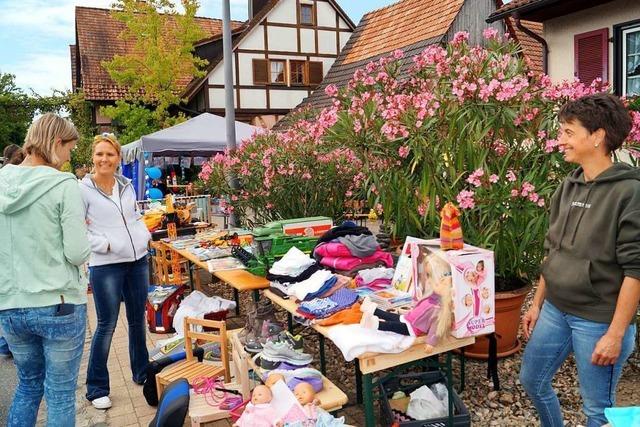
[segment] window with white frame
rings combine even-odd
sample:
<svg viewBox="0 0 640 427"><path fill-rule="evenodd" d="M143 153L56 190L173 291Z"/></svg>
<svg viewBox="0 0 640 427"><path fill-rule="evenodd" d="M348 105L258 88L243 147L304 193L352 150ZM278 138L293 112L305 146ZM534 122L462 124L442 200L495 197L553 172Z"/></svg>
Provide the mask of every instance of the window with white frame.
<svg viewBox="0 0 640 427"><path fill-rule="evenodd" d="M622 95L628 96L633 95L640 95L640 25L622 30L622 35L621 39L622 47Z"/></svg>

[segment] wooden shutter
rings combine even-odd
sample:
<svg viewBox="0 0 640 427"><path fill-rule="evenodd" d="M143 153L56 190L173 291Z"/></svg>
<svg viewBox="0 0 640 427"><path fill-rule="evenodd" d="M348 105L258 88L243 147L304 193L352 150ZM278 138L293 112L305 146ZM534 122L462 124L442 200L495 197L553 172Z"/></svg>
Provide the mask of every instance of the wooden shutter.
<svg viewBox="0 0 640 427"><path fill-rule="evenodd" d="M584 84L589 84L595 79L600 77L604 83L608 81L608 27L602 29L580 34L574 35L574 50L575 54L574 69L574 75L580 79Z"/></svg>
<svg viewBox="0 0 640 427"><path fill-rule="evenodd" d="M264 85L268 84L269 80L268 60L262 59L253 59L253 81L254 85Z"/></svg>
<svg viewBox="0 0 640 427"><path fill-rule="evenodd" d="M314 86L319 85L323 79L323 62L309 61L309 85Z"/></svg>

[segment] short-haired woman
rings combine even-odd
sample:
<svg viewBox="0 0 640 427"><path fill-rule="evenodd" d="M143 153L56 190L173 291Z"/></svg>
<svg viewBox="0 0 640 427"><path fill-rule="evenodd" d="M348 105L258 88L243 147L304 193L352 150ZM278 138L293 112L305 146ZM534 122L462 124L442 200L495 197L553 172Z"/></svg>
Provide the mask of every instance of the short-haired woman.
<svg viewBox="0 0 640 427"><path fill-rule="evenodd" d="M111 408L109 377L107 362L112 339L118 318L121 299L124 300L129 329L129 355L133 381L139 384L145 383L147 360L145 309L149 283L149 273L147 255L147 247L150 235L137 209L135 192L130 180L116 173L121 160L121 147L114 135L106 133L95 137L92 148L93 173L85 175L80 184L92 251L89 264L90 276L98 323L92 342L87 374L87 397L97 409Z"/></svg>
<svg viewBox="0 0 640 427"><path fill-rule="evenodd" d="M640 298L640 170L623 163L613 163L611 153L621 146L631 129L631 119L620 99L609 94L597 94L584 97L564 105L559 114L561 134L559 140L566 161L580 165L560 186L552 198L549 229L545 242L546 256L532 306L525 315L522 323L525 336L529 341L524 353L520 377L521 382L537 409L542 425L551 427L564 426L560 404L551 384L554 375L571 352L575 357L581 394L588 427L602 426L607 423L603 410L615 404L616 388L623 366L634 349L635 327L632 323Z"/></svg>
<svg viewBox="0 0 640 427"><path fill-rule="evenodd" d="M75 392L85 336L86 316L86 281L82 279L79 267L89 258L90 250L87 238L82 200L76 179L72 174L60 172L59 168L70 159L70 154L80 136L70 122L49 112L36 120L28 130L23 148L26 154L25 160L19 165L8 165L0 169L0 255L4 265L0 270L0 327L14 357L18 376L18 385L8 418L8 426L34 426L43 393L47 403L47 426L73 426L75 419Z"/></svg>

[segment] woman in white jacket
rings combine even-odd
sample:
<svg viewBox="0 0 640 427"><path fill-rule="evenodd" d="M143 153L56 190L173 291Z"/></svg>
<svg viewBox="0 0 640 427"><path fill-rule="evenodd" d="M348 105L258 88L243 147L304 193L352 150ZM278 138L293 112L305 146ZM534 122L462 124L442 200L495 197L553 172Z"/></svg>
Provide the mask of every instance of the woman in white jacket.
<svg viewBox="0 0 640 427"><path fill-rule="evenodd" d="M118 318L121 299L124 300L129 329L129 357L134 382L141 384L145 381L148 356L146 341L145 306L149 283L147 248L150 235L137 209L135 192L130 180L116 173L121 157L121 148L114 135L105 133L94 138L92 153L94 172L85 176L80 185L85 208L89 239L92 251L89 264L91 281L98 322L97 328L93 337L87 375L87 397L98 410L111 407L109 380L107 362L113 334Z"/></svg>

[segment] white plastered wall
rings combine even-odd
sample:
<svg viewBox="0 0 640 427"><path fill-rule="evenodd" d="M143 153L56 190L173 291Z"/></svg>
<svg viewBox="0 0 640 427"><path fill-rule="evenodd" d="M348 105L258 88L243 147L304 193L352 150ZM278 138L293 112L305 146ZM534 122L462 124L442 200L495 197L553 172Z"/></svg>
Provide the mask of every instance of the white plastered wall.
<svg viewBox="0 0 640 427"><path fill-rule="evenodd" d="M544 22L544 36L549 46L549 66L548 73L554 82L559 82L565 79L574 79L574 35L609 27L609 37L613 37L613 26L625 22L640 19L640 0L617 0L608 3ZM613 59L614 51L613 44L609 42L609 69L608 73L610 83L613 79Z"/></svg>

